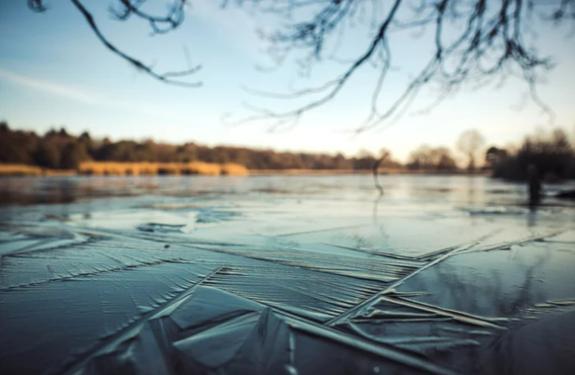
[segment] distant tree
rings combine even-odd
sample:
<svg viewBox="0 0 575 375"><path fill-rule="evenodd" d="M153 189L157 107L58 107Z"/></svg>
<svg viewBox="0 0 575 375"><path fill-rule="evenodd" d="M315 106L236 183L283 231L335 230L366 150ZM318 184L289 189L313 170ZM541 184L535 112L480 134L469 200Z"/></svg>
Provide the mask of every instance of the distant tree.
<svg viewBox="0 0 575 375"><path fill-rule="evenodd" d="M61 152L58 146L55 142L50 142L45 138L39 145L35 153L35 158L36 164L42 167L55 169L60 168Z"/></svg>
<svg viewBox="0 0 575 375"><path fill-rule="evenodd" d="M353 169L358 170L372 170L373 167L377 160L375 156L370 152L366 150L360 150L357 155L354 159L353 164Z"/></svg>
<svg viewBox="0 0 575 375"><path fill-rule="evenodd" d="M457 146L458 150L462 152L466 157L468 161L467 167L468 171L473 172L477 167L476 163L476 159L481 149L485 143L483 136L475 129L471 129L466 131L461 134L457 142Z"/></svg>
<svg viewBox="0 0 575 375"><path fill-rule="evenodd" d="M64 148L61 156L60 167L64 169L77 169L82 161L85 161L89 159L89 156L86 147L84 143L74 142L69 142Z"/></svg>
<svg viewBox="0 0 575 375"><path fill-rule="evenodd" d="M81 133L79 137L79 140L85 143L90 143L91 141L91 137L89 133L90 132L85 131Z"/></svg>
<svg viewBox="0 0 575 375"><path fill-rule="evenodd" d="M531 137L527 137L517 153L516 157L522 171L527 171L529 165L534 165L537 169L539 174L544 177L552 180L559 179L563 179L567 177L567 172L572 164L574 155L567 136L563 130L559 129L554 129L549 136L544 133Z"/></svg>
<svg viewBox="0 0 575 375"><path fill-rule="evenodd" d="M70 136L64 127L61 127L57 134L61 137L64 138L70 138Z"/></svg>
<svg viewBox="0 0 575 375"><path fill-rule="evenodd" d="M81 133L77 140L77 142L81 143L84 147L87 153L91 156L93 153L95 149L95 144L91 136L88 131L87 133L86 131Z"/></svg>
<svg viewBox="0 0 575 375"><path fill-rule="evenodd" d="M0 162L22 164L34 164L34 153L38 143L38 137L35 133L15 130L11 130L6 122L0 122Z"/></svg>
<svg viewBox="0 0 575 375"><path fill-rule="evenodd" d="M499 163L508 157L508 153L507 150L493 146L492 146L487 149L487 150L485 154L485 162L487 166L488 167L492 169Z"/></svg>
<svg viewBox="0 0 575 375"><path fill-rule="evenodd" d="M407 167L414 170L421 170L445 172L457 170L456 163L450 151L445 147L430 147L426 145L422 145L411 153L408 160Z"/></svg>
<svg viewBox="0 0 575 375"><path fill-rule="evenodd" d="M352 165L348 159L346 159L344 155L338 152L335 156L333 161L334 165L334 169L352 169Z"/></svg>
<svg viewBox="0 0 575 375"><path fill-rule="evenodd" d="M541 132L537 134L526 137L520 147L514 152L507 152L507 156L498 159L493 167L493 176L511 180L527 180L529 168L536 170L539 176L548 181L571 179L575 178L575 152L567 136L563 130L559 129L555 129L551 133Z"/></svg>

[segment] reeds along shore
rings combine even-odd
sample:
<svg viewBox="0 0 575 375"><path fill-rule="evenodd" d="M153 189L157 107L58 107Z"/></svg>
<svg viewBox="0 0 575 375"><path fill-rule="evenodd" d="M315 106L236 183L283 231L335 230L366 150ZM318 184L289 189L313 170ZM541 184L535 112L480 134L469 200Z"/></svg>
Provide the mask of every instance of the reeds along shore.
<svg viewBox="0 0 575 375"><path fill-rule="evenodd" d="M226 163L222 164L201 162L175 163L137 162L132 163L128 162L82 162L76 170L59 170L47 169L34 166L19 164L0 164L0 175L16 175L39 176L66 175L116 175L120 176L135 175L203 175L216 176L223 175L244 176L249 174L248 169L242 165L234 163Z"/></svg>

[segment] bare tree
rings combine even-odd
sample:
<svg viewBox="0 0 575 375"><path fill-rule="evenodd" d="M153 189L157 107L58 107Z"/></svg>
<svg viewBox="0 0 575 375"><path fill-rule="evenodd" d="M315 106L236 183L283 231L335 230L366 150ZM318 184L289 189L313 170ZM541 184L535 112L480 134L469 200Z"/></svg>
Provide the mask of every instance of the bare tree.
<svg viewBox="0 0 575 375"><path fill-rule="evenodd" d="M466 156L468 163L467 169L471 172L475 171L477 166L476 162L478 154L482 149L485 143L483 136L475 129L471 129L466 131L461 134L458 140L457 145L458 150L462 152Z"/></svg>
<svg viewBox="0 0 575 375"><path fill-rule="evenodd" d="M304 104L299 104L287 110L275 111L268 108L258 110L251 120L275 118L278 125L296 120L306 113L322 106L339 95L359 71L375 66L376 74L371 92L371 109L358 131L372 128L404 110L423 88L433 83L440 87L437 102L442 100L468 82L485 82L513 74L519 75L526 81L533 99L543 110L550 111L537 96L536 85L541 74L552 66L550 58L541 54L533 37L535 25L572 23L575 18L575 0L297 0L222 0L222 6L250 4L262 13L280 17L281 23L275 31L265 34L275 52L284 56L293 51L303 51L302 65L310 66L326 57L326 46L338 44L346 33L357 24L368 22L371 27L364 40L353 40L354 45L364 45L363 50L346 64L338 75L316 86L284 94L262 93L271 97L304 100ZM381 95L394 60L390 42L398 34L415 32L432 36L432 50L419 71L391 101L381 104ZM182 24L188 0L170 0L166 13L158 14L145 11L146 0L110 0L112 13L120 22L134 17L149 23L153 33L159 34L173 31ZM128 54L111 42L100 29L93 15L81 0L70 0L103 45L141 71L163 82L196 87L200 83L183 80L198 70L199 66L176 72L158 73L151 66ZM44 0L27 0L32 9L41 12L46 10Z"/></svg>

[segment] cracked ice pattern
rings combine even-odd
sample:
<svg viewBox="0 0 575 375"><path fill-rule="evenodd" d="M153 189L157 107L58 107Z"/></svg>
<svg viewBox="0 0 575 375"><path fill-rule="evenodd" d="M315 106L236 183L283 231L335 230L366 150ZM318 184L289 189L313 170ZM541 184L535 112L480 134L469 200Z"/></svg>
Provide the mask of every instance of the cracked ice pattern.
<svg viewBox="0 0 575 375"><path fill-rule="evenodd" d="M567 373L575 371L572 330L575 326L575 205L550 199L536 213L522 207L523 189L484 178L386 176L386 194L378 200L367 175L332 177L264 177L252 178L158 177L19 179L2 179L0 191L19 203L0 207L0 368L4 374L111 373L277 374L356 373Z"/></svg>

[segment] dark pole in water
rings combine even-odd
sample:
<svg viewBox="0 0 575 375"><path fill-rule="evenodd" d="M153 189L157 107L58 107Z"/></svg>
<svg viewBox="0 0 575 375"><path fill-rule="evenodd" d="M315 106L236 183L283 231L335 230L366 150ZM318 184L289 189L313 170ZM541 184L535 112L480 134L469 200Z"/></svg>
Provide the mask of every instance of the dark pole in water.
<svg viewBox="0 0 575 375"><path fill-rule="evenodd" d="M541 182L538 169L534 164L530 164L527 169L528 186L529 196L529 204L530 208L535 208L540 203L541 199Z"/></svg>
<svg viewBox="0 0 575 375"><path fill-rule="evenodd" d="M375 187L376 187L378 191L381 197L384 193L383 187L381 185L379 181L379 176L378 174L381 163L383 162L387 155L383 155L377 160L376 160L372 166L372 170L374 181Z"/></svg>

